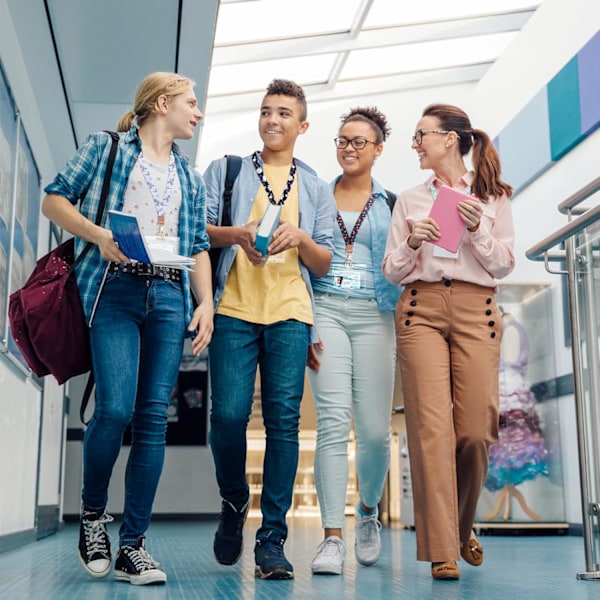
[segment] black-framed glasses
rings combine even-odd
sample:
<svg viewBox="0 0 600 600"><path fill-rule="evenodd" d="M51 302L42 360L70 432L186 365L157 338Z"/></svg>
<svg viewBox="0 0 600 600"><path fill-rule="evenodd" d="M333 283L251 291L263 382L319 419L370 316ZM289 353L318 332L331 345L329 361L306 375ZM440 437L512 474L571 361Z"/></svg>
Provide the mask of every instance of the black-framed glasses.
<svg viewBox="0 0 600 600"><path fill-rule="evenodd" d="M363 150L369 142L377 146L377 142L372 141L362 136L359 136L351 139L344 137L338 137L334 138L334 143L338 149L343 149L347 148L350 143L355 150Z"/></svg>
<svg viewBox="0 0 600 600"><path fill-rule="evenodd" d="M426 130L420 129L416 131L414 136L412 136L412 142L418 145L422 143L423 136L434 133L437 134L447 134L451 131L443 130Z"/></svg>

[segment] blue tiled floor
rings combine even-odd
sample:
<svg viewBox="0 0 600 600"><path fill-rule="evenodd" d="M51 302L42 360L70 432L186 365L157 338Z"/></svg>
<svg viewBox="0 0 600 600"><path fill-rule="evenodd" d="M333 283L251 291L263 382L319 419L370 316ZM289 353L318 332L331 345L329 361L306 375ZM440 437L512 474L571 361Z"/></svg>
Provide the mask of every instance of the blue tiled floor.
<svg viewBox="0 0 600 600"><path fill-rule="evenodd" d="M406 600L444 599L495 600L597 600L600 596L600 581L578 581L575 574L585 568L582 537L572 536L481 536L480 540L485 549L485 564L478 569L461 562L462 578L453 582L435 582L430 578L430 564L415 561L415 532L392 527L382 529L383 550L379 561L372 567L357 566L353 551L354 532L352 520L348 520L346 537L348 553L343 576L311 576L310 563L321 535L318 518L290 519L290 536L286 545L286 554L295 567L295 579L290 581L263 581L254 579L253 539L258 520L249 518L245 530L247 544L242 560L233 567L222 567L215 562L211 552L215 522L155 522L148 534L148 549L169 575L166 586L134 586L107 578L102 580L91 580L79 563L76 552L78 529L74 524L65 525L60 533L0 555L0 599L5 600L97 600L236 599L362 599L375 600L391 598ZM116 540L118 525L112 524L111 535Z"/></svg>

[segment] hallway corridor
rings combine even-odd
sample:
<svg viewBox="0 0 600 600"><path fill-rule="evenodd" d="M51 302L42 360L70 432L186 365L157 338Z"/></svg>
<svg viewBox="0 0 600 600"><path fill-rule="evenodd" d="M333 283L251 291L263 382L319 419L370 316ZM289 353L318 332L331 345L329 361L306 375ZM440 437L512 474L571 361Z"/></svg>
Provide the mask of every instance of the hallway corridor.
<svg viewBox="0 0 600 600"><path fill-rule="evenodd" d="M352 519L347 524L348 553L343 576L311 576L310 562L322 534L316 518L290 519L290 537L286 545L286 554L295 567L295 579L290 581L261 581L254 578L253 537L259 521L249 518L245 528L246 546L242 560L234 568L217 565L212 555L213 522L156 521L150 528L147 548L169 575L166 586L134 586L107 578L95 581L88 577L79 563L77 552L78 525L66 524L60 533L0 555L0 600L126 600L141 598L145 600L193 600L362 599L375 600L393 598L408 600L448 599L493 600L594 600L600 597L600 581L578 581L575 574L584 568L583 539L575 536L479 536L485 550L485 562L482 568L473 568L461 561L462 578L456 582L435 582L431 579L429 564L415 561L415 535L413 531L396 528L382 528L383 549L380 560L372 567L358 567L353 552L354 533ZM114 549L119 524L112 524L110 531Z"/></svg>

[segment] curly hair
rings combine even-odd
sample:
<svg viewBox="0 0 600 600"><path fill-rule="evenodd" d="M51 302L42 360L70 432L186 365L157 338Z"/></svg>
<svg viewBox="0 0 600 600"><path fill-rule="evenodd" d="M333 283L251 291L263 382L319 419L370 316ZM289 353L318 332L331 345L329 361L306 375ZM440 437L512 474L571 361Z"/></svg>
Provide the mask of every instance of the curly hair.
<svg viewBox="0 0 600 600"><path fill-rule="evenodd" d="M267 96L278 95L292 97L296 99L300 108L300 120L302 121L306 120L307 114L307 104L304 92L301 86L291 80L279 79L274 79L267 87L263 101Z"/></svg>
<svg viewBox="0 0 600 600"><path fill-rule="evenodd" d="M376 142L380 144L387 140L391 132L391 130L387 123L387 119L381 111L375 107L357 107L351 109L349 113L341 116L341 122L340 129L347 123L355 121L361 121L370 125L373 129L376 135Z"/></svg>

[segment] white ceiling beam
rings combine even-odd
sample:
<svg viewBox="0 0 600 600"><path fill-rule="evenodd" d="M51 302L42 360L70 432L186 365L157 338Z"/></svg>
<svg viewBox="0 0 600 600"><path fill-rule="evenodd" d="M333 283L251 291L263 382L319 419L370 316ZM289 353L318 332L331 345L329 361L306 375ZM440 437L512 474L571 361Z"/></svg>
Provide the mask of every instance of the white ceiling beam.
<svg viewBox="0 0 600 600"><path fill-rule="evenodd" d="M357 10L357 13L354 22L351 27L350 34L353 39L357 37L361 31L367 18L371 8L375 0L363 0L361 4Z"/></svg>
<svg viewBox="0 0 600 600"><path fill-rule="evenodd" d="M334 89L330 89L326 83L302 85L310 107L317 103L334 100L351 99L377 94L396 93L422 88L468 83L479 81L491 66L492 62L484 62L450 68L423 70L416 72L400 72L384 76L379 75L375 77L344 80L339 80ZM241 112L256 110L256 106L260 104L264 91L251 91L208 98L206 109L211 118L219 116L232 115Z"/></svg>
<svg viewBox="0 0 600 600"><path fill-rule="evenodd" d="M354 40L351 33L343 32L272 41L215 46L213 53L212 67L225 65L293 57L300 55L313 55L331 52L342 52L379 47L392 46L420 43L520 30L534 11L530 10L515 13L431 23L362 30Z"/></svg>

